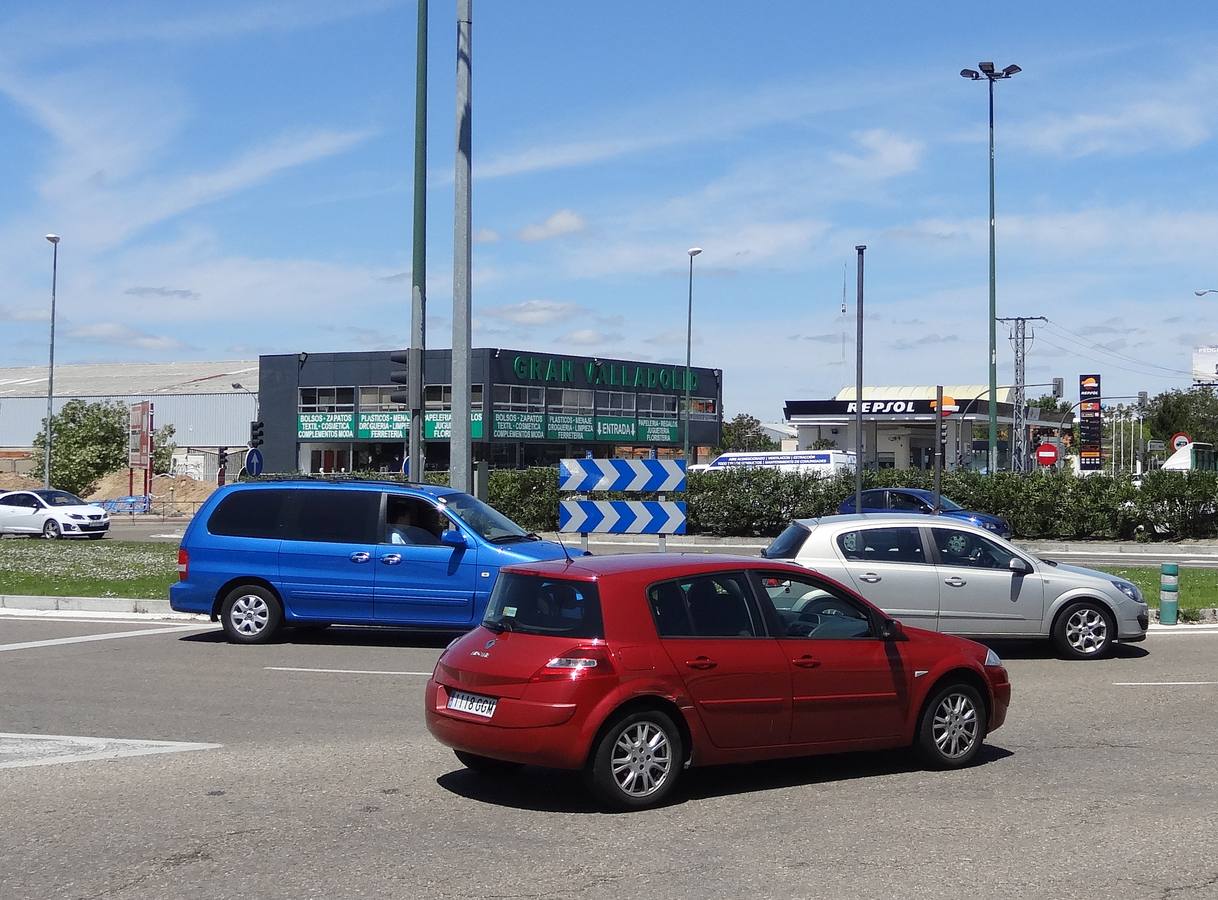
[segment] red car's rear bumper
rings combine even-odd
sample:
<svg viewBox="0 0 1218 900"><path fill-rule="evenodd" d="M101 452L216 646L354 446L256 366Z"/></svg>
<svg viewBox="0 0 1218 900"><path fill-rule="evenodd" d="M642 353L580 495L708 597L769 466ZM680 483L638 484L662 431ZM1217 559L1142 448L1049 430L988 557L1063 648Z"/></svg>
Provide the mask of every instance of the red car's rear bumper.
<svg viewBox="0 0 1218 900"><path fill-rule="evenodd" d="M587 751L583 715L577 715L577 705L573 703L546 703L509 698L498 699L493 717L488 719L468 713L448 709L448 690L432 678L426 686L426 723L431 734L442 743L455 749L492 758L545 767L576 769L583 767Z"/></svg>

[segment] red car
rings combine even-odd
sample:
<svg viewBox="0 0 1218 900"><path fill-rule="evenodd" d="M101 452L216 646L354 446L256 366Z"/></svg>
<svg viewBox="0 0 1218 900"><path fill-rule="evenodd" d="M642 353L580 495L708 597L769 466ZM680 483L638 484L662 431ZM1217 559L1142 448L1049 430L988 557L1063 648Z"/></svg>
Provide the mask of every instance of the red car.
<svg viewBox="0 0 1218 900"><path fill-rule="evenodd" d="M481 626L453 642L442 655L426 688L426 718L429 731L473 771L502 774L521 764L583 770L593 791L612 807L637 808L659 803L671 792L685 767L912 745L935 768L963 767L975 757L986 735L1003 723L1011 697L1007 673L994 651L965 639L902 626L848 588L803 567L757 558L648 554L581 558L505 567L499 576Z"/></svg>

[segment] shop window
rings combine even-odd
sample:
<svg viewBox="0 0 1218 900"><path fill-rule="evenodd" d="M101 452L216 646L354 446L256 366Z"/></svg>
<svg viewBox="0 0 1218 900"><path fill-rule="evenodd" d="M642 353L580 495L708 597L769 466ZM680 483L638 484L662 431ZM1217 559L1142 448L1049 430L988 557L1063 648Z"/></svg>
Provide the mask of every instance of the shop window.
<svg viewBox="0 0 1218 900"><path fill-rule="evenodd" d="M393 403L390 398L392 393L401 390L405 391L405 386L362 386L359 390L359 404L361 412L390 412L402 410L402 405Z"/></svg>
<svg viewBox="0 0 1218 900"><path fill-rule="evenodd" d="M331 413L354 412L355 408L355 387L319 387L317 388L301 388L299 392L299 412L324 412Z"/></svg>
<svg viewBox="0 0 1218 900"><path fill-rule="evenodd" d="M545 388L526 386L496 384L493 389L494 409L502 411L529 412L545 412Z"/></svg>
<svg viewBox="0 0 1218 900"><path fill-rule="evenodd" d="M597 413L601 415L631 417L635 415L637 406L636 401L636 395L632 393L601 391L595 391L595 398Z"/></svg>
<svg viewBox="0 0 1218 900"><path fill-rule="evenodd" d="M593 415L594 392L590 390L585 390L570 388L550 388L546 390L547 398L547 411L554 413Z"/></svg>
<svg viewBox="0 0 1218 900"><path fill-rule="evenodd" d="M642 417L669 418L678 418L678 396L672 395L640 394L637 399L638 414Z"/></svg>
<svg viewBox="0 0 1218 900"><path fill-rule="evenodd" d="M718 419L717 410L717 400L713 398L707 398L691 397L690 402L690 418L694 420L714 421Z"/></svg>
<svg viewBox="0 0 1218 900"><path fill-rule="evenodd" d="M448 384L425 385L424 392L425 409L429 411L450 411L452 407L452 386ZM483 404L483 384L471 384L471 407L476 411L480 410Z"/></svg>

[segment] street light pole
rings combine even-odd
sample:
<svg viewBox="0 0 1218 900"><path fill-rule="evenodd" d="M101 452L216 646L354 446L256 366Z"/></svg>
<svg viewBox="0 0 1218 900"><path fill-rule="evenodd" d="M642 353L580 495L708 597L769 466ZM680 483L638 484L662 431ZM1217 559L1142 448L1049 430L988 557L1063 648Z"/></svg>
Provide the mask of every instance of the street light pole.
<svg viewBox="0 0 1218 900"><path fill-rule="evenodd" d="M472 493L471 398L470 360L471 350L471 272L472 264L471 223L472 145L471 60L472 0L457 0L457 136L455 180L453 321L452 326L452 415L450 445L450 485L460 491Z"/></svg>
<svg viewBox="0 0 1218 900"><path fill-rule="evenodd" d="M994 109L994 81L1008 79L1022 70L1018 65L1011 65L998 72L992 62L981 62L978 67L980 71L965 69L960 72L961 76L974 81L984 78L988 81L989 107L989 341L989 382L990 386L988 458L987 472L994 473L997 469L997 403L996 342L996 303L995 174Z"/></svg>
<svg viewBox="0 0 1218 900"><path fill-rule="evenodd" d="M57 271L57 251L60 238L57 234L48 234L44 237L53 245L53 262L51 302L47 407L45 430L44 465L44 487L49 489L51 485L52 436L54 361L56 305Z"/></svg>
<svg viewBox="0 0 1218 900"><path fill-rule="evenodd" d="M855 512L861 514L862 510L862 480L863 446L862 426L863 358L864 290L864 261L865 245L856 245L857 255L856 345L855 437Z"/></svg>
<svg viewBox="0 0 1218 900"><path fill-rule="evenodd" d="M687 327L687 355L684 380L684 438L683 455L687 465L690 461L690 405L692 341L692 296L693 274L693 259L703 251L700 247L693 247L688 250L689 263Z"/></svg>

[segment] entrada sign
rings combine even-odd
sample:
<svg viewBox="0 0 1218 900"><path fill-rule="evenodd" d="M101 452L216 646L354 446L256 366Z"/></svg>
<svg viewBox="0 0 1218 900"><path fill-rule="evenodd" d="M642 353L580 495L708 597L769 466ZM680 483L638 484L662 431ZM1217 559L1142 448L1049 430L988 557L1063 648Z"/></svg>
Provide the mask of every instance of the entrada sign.
<svg viewBox="0 0 1218 900"><path fill-rule="evenodd" d="M513 359L512 370L521 381L540 381L564 384L575 384L578 376L582 376L582 383L588 386L604 386L676 390L685 390L685 369L681 367L666 367L612 363L599 363L595 360L580 363L578 368L574 359L518 355ZM698 385L697 371L690 369L690 391L696 390Z"/></svg>

